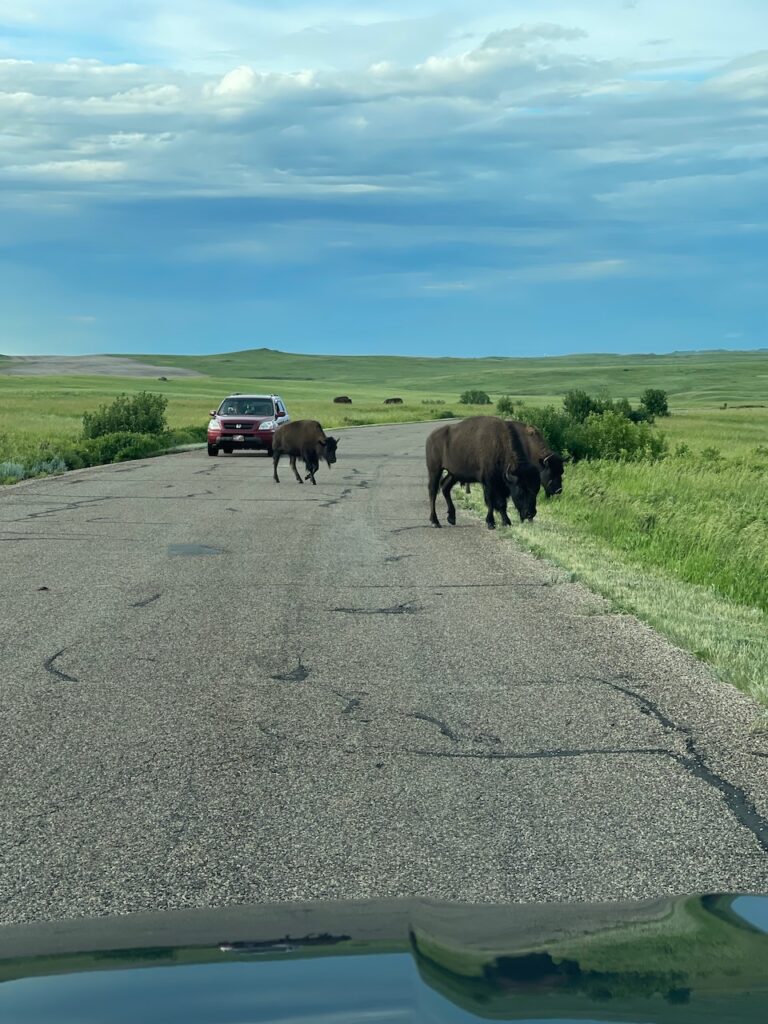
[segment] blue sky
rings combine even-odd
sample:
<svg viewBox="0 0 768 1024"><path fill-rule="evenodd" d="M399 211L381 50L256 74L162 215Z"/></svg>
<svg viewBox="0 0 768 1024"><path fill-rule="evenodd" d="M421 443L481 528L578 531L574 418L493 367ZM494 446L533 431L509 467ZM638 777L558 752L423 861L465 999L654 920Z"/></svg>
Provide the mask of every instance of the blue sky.
<svg viewBox="0 0 768 1024"><path fill-rule="evenodd" d="M430 0L280 3L212 0L0 0L0 352L10 354L106 352L206 352L265 346L295 351L473 355L527 355L584 352L766 347L765 258L768 229L768 49L768 13L763 0L699 0L694 6L659 0L534 0L461 4Z"/></svg>

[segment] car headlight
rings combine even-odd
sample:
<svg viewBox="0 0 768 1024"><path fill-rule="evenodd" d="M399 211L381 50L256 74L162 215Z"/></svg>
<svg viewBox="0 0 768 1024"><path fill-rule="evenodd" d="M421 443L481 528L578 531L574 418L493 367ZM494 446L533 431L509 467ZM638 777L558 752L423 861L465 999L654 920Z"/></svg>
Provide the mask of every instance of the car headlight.
<svg viewBox="0 0 768 1024"><path fill-rule="evenodd" d="M277 426L276 420L268 420L261 423L259 429L262 430L275 430Z"/></svg>
<svg viewBox="0 0 768 1024"><path fill-rule="evenodd" d="M217 419L211 419L208 425L208 431L221 431L221 425Z"/></svg>

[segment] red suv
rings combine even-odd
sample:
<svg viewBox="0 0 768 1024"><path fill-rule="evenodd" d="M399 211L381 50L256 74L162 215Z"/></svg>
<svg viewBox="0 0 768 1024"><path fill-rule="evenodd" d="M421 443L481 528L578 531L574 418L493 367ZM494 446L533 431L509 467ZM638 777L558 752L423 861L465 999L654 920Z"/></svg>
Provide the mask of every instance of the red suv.
<svg viewBox="0 0 768 1024"><path fill-rule="evenodd" d="M272 455L272 440L277 427L288 422L290 418L280 397L275 395L256 395L234 394L224 399L217 410L211 410L207 433L208 456L217 456L220 450L230 455L235 449L248 449L265 450L268 455Z"/></svg>

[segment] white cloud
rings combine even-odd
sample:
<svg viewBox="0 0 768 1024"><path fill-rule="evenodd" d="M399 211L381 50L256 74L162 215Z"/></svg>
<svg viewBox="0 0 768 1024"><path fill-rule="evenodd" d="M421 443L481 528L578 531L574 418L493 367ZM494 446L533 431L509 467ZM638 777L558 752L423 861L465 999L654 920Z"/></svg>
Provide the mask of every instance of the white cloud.
<svg viewBox="0 0 768 1024"><path fill-rule="evenodd" d="M520 223L530 217L532 234L558 227L577 211L586 219L654 217L654 205L705 209L713 195L733 210L764 181L756 163L765 155L759 100L768 63L765 53L730 55L712 77L689 80L677 74L691 54L668 43L669 60L650 62L622 57L623 35L612 58L597 57L587 50L602 30L583 3L574 3L562 24L557 4L542 4L542 20L506 24L495 11L492 18L468 17L463 32L455 17L439 24L433 49L409 63L397 59L395 42L409 19L390 16L384 29L381 8L355 9L355 21L326 9L323 19L304 11L260 13L254 22L242 5L227 3L211 33L263 24L267 33L329 38L358 31L375 39L377 24L392 42L392 51L366 68L318 66L277 71L266 62L234 59L216 73L154 63L139 65L130 52L111 65L89 57L44 63L30 60L0 61L0 163L5 192L22 196L38 187L89 202L103 188L124 196L210 196L325 197L362 204L384 196L407 196L443 203L493 203ZM153 15L202 24L205 0L161 9L144 0ZM641 39L666 24L656 4L653 25L643 25ZM56 24L54 7L34 0L38 13ZM487 228L499 246L510 224ZM437 12L419 6L422 30ZM595 260L607 274L611 261ZM740 223L754 219L742 210ZM651 68L655 79L640 78Z"/></svg>
<svg viewBox="0 0 768 1024"><path fill-rule="evenodd" d="M3 169L3 173L10 177L21 178L39 178L75 182L100 182L117 180L125 176L127 166L123 161L84 160L72 160L50 161L25 165L11 165Z"/></svg>
<svg viewBox="0 0 768 1024"><path fill-rule="evenodd" d="M768 51L763 51L744 60L734 62L723 70L710 81L709 87L712 91L722 93L744 100L765 100L768 96Z"/></svg>
<svg viewBox="0 0 768 1024"><path fill-rule="evenodd" d="M501 30L489 34L482 45L481 49L509 49L544 41L569 41L585 39L589 35L584 29L549 23L538 23L536 24L522 24L514 28Z"/></svg>
<svg viewBox="0 0 768 1024"><path fill-rule="evenodd" d="M597 280L628 274L631 269L629 262L623 259L612 258L588 261L582 261L523 267L509 275L511 279L535 282L571 281Z"/></svg>

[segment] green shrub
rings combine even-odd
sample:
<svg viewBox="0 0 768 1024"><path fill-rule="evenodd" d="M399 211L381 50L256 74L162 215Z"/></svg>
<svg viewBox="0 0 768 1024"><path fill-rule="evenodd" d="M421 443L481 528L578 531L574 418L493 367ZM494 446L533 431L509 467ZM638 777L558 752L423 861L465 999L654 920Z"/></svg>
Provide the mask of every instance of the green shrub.
<svg viewBox="0 0 768 1024"><path fill-rule="evenodd" d="M566 412L549 406L541 408L520 407L517 413L519 419L537 427L553 449L576 460L602 458L621 461L635 461L643 459L658 459L663 457L667 449L666 441L663 435L654 431L647 423L636 424L613 409L591 413L584 422L570 418Z"/></svg>
<svg viewBox="0 0 768 1024"><path fill-rule="evenodd" d="M579 425L572 433L570 450L575 457L612 459L618 461L656 460L664 457L667 450L666 440L662 434L654 432L648 424L634 424L619 413L610 410L600 413L592 413L583 424Z"/></svg>
<svg viewBox="0 0 768 1024"><path fill-rule="evenodd" d="M479 390L467 390L461 394L459 399L460 404L483 405L490 405L491 401L490 397L486 392Z"/></svg>
<svg viewBox="0 0 768 1024"><path fill-rule="evenodd" d="M587 417L594 412L603 411L599 401L594 399L583 390L575 389L566 393L563 400L563 409L567 417L571 420L577 422L582 422L586 421Z"/></svg>
<svg viewBox="0 0 768 1024"><path fill-rule="evenodd" d="M132 396L124 394L119 395L109 404L101 405L95 412L83 414L83 437L88 438L97 438L107 435L128 432L138 434L162 434L166 428L165 412L167 407L168 399L163 395L146 392L141 392Z"/></svg>
<svg viewBox="0 0 768 1024"><path fill-rule="evenodd" d="M0 480L4 483L11 482L15 482L22 479L26 476L26 471L24 466L17 462L5 461L0 463Z"/></svg>
<svg viewBox="0 0 768 1024"><path fill-rule="evenodd" d="M522 406L518 408L516 418L537 427L541 432L553 450L563 453L570 452L569 442L574 423L566 413L551 406L533 407Z"/></svg>
<svg viewBox="0 0 768 1024"><path fill-rule="evenodd" d="M496 409L499 416L506 416L510 417L514 415L514 406L512 398L508 395L503 395L498 400L496 404Z"/></svg>
<svg viewBox="0 0 768 1024"><path fill-rule="evenodd" d="M704 461L711 463L719 463L723 458L722 454L719 448L712 446L702 449L701 456Z"/></svg>
<svg viewBox="0 0 768 1024"><path fill-rule="evenodd" d="M441 419L455 418L455 414L450 410L441 410L436 418Z"/></svg>
<svg viewBox="0 0 768 1024"><path fill-rule="evenodd" d="M669 415L668 400L667 392L661 389L649 388L643 392L640 399L641 405L651 416L657 416L664 417Z"/></svg>
<svg viewBox="0 0 768 1024"><path fill-rule="evenodd" d="M635 423L641 423L643 422L654 423L655 416L642 406L636 409L631 409L628 415L628 419Z"/></svg>

